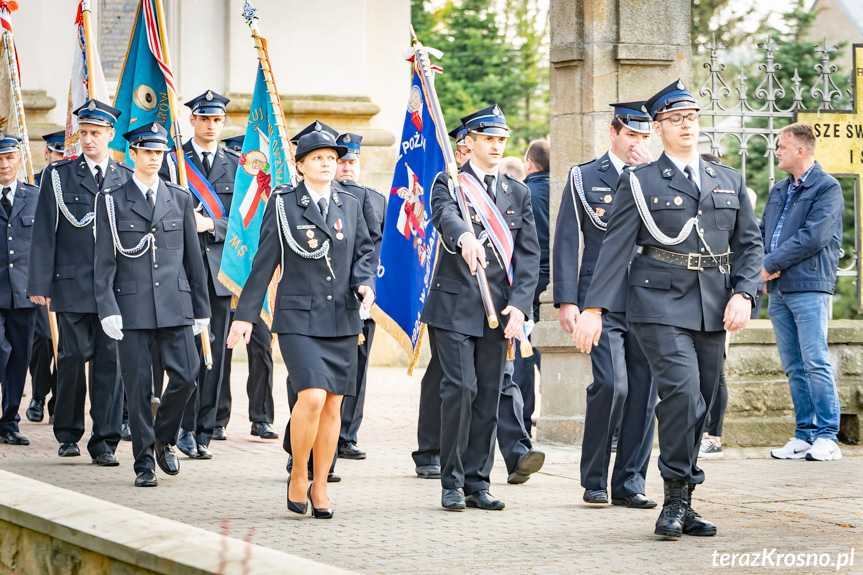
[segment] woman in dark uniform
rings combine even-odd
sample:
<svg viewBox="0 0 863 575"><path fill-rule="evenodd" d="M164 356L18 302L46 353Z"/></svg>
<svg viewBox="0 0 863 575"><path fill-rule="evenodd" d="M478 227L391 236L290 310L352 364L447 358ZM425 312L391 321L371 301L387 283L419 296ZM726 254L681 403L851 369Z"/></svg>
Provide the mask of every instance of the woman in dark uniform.
<svg viewBox="0 0 863 575"><path fill-rule="evenodd" d="M305 471L312 447L319 456L314 458L314 477L323 479L309 485L305 472L292 474L288 484L288 510L305 515L309 499L315 518L331 518L333 513L328 501L326 477L335 452L340 426L340 409L343 396L352 392L356 371L358 335L364 326L359 314L360 304L369 309L374 299L373 243L370 238L359 201L334 181L338 158L346 153L346 147L337 145L333 136L325 131L316 131L300 137L296 153L296 167L303 180L295 188L279 187L274 190L263 219L259 245L251 272L237 306L227 343L230 349L243 340L248 344L254 323L259 321L268 285L277 267L281 266L273 314L272 332L278 334L280 349L298 397L290 422L294 469Z"/></svg>

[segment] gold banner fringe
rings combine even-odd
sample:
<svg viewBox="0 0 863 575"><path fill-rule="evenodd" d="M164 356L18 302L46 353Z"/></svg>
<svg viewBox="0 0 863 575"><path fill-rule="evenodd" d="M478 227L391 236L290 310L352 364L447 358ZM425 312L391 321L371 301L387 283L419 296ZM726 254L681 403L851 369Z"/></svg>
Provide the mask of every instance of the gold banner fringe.
<svg viewBox="0 0 863 575"><path fill-rule="evenodd" d="M407 375L411 376L419 360L421 346L425 333L426 325L422 324L416 347L413 346L410 338L406 332L391 318L374 303L370 311L371 318L399 344L408 356L410 363L407 371Z"/></svg>
<svg viewBox="0 0 863 575"><path fill-rule="evenodd" d="M231 303L232 308L236 308L237 303L243 289L220 269L217 278L228 290L233 293ZM272 328L272 315L265 312L266 311L262 308L260 316L265 322L269 330ZM272 282L268 287L267 297L270 301L271 307L273 310L274 296L269 292L274 291Z"/></svg>

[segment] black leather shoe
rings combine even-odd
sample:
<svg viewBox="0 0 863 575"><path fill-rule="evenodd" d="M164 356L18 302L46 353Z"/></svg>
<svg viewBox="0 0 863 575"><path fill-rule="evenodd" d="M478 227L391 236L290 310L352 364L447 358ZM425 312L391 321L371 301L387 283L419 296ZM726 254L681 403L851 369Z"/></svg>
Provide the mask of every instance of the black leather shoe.
<svg viewBox="0 0 863 575"><path fill-rule="evenodd" d="M198 452L196 443L195 432L185 430L181 428L179 432L176 446L179 450L190 458L194 459L198 459Z"/></svg>
<svg viewBox="0 0 863 575"><path fill-rule="evenodd" d="M441 470L440 465L428 464L430 465L422 465L416 467L416 474L418 478L425 479L441 479Z"/></svg>
<svg viewBox="0 0 863 575"><path fill-rule="evenodd" d="M119 461L112 452L104 452L99 454L91 460L93 464L104 467L108 467L119 466Z"/></svg>
<svg viewBox="0 0 863 575"><path fill-rule="evenodd" d="M156 461L160 468L168 475L178 475L180 466L179 460L173 450L172 446L168 444L163 444L159 439L155 439L154 452Z"/></svg>
<svg viewBox="0 0 863 575"><path fill-rule="evenodd" d="M80 451L76 443L62 443L58 451L58 455L61 457L71 457L80 456Z"/></svg>
<svg viewBox="0 0 863 575"><path fill-rule="evenodd" d="M121 427L120 439L126 441L132 441L132 436L130 428L128 422L124 422Z"/></svg>
<svg viewBox="0 0 863 575"><path fill-rule="evenodd" d="M278 439L279 435L273 430L269 423L263 422L252 423L251 430L251 435L260 437L263 439Z"/></svg>
<svg viewBox="0 0 863 575"><path fill-rule="evenodd" d="M357 460L367 459L366 452L357 447L355 443L350 442L338 444L338 458Z"/></svg>
<svg viewBox="0 0 863 575"><path fill-rule="evenodd" d="M288 482L287 493L287 509L292 512L302 515L306 514L308 507L308 499L300 503L292 501L291 502L289 494L290 478Z"/></svg>
<svg viewBox="0 0 863 575"><path fill-rule="evenodd" d="M484 510L502 510L505 506L504 502L496 499L486 490L480 490L465 497L465 502L467 506Z"/></svg>
<svg viewBox="0 0 863 575"><path fill-rule="evenodd" d="M521 484L529 480L531 474L539 471L544 463L545 453L535 449L531 449L520 457L513 473L510 473L507 479L507 483L512 484Z"/></svg>
<svg viewBox="0 0 863 575"><path fill-rule="evenodd" d="M700 515L691 508L691 495L695 488L695 484L688 484L687 509L684 517L683 530L684 534L692 536L715 536L717 531L716 526L710 522L702 519Z"/></svg>
<svg viewBox="0 0 863 575"><path fill-rule="evenodd" d="M590 490L586 489L583 496L583 500L587 503L594 504L606 504L610 501L608 499L607 490L603 489L595 490Z"/></svg>
<svg viewBox="0 0 863 575"><path fill-rule="evenodd" d="M21 445L25 446L30 444L29 440L18 432L15 431L0 433L0 443L15 445Z"/></svg>
<svg viewBox="0 0 863 575"><path fill-rule="evenodd" d="M227 440L226 429L218 426L213 429L212 439L215 440L221 440L219 441Z"/></svg>
<svg viewBox="0 0 863 575"><path fill-rule="evenodd" d="M449 511L463 511L466 507L465 498L460 489L444 489L442 491L442 495L441 504L443 508Z"/></svg>
<svg viewBox="0 0 863 575"><path fill-rule="evenodd" d="M654 508L658 505L656 502L647 498L642 494L636 494L629 496L625 496L622 498L612 498L611 501L613 505L624 506L629 508L638 509Z"/></svg>
<svg viewBox="0 0 863 575"><path fill-rule="evenodd" d="M289 454L288 460L286 466L286 470L289 475L291 474L292 470L292 455Z"/></svg>
<svg viewBox="0 0 863 575"><path fill-rule="evenodd" d="M308 500L311 505L313 518L320 519L331 519L333 516L333 508L324 509L320 509L315 507L311 496L311 490L312 486L310 484L307 496L308 496Z"/></svg>
<svg viewBox="0 0 863 575"><path fill-rule="evenodd" d="M687 508L688 487L686 483L682 481L664 480L664 504L660 515L655 524L655 529L654 533L667 538L676 539L682 536L684 520Z"/></svg>
<svg viewBox="0 0 863 575"><path fill-rule="evenodd" d="M44 417L44 402L33 399L30 403L28 408L26 411L26 416L29 421L34 422L42 422Z"/></svg>
<svg viewBox="0 0 863 575"><path fill-rule="evenodd" d="M197 444L196 448L197 458L198 459L208 460L213 458L213 453L208 450L208 447L202 444Z"/></svg>
<svg viewBox="0 0 863 575"><path fill-rule="evenodd" d="M154 470L148 469L138 473L135 482L135 487L154 487L158 485L158 481L155 474Z"/></svg>
<svg viewBox="0 0 863 575"><path fill-rule="evenodd" d="M337 483L342 481L342 477L332 472L329 472L327 476L327 483ZM312 471L309 471L307 476L310 482L314 479L314 475ZM289 468L289 473L291 472ZM289 466L290 468L290 461Z"/></svg>

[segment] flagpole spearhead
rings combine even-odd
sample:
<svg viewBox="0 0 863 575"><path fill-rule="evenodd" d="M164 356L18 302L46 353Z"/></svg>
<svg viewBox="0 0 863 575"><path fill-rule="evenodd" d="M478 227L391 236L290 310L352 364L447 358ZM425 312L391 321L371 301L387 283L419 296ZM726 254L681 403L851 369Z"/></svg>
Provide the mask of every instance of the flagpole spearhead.
<svg viewBox="0 0 863 575"><path fill-rule="evenodd" d="M252 4L249 0L245 0L244 7L242 12L242 16L250 27L256 28L257 19L258 19L257 13L258 11Z"/></svg>

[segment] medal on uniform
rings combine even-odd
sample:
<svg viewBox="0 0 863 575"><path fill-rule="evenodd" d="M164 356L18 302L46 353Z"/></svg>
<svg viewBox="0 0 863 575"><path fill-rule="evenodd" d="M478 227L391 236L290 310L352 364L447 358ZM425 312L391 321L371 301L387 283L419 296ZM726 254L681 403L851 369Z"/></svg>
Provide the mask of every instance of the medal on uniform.
<svg viewBox="0 0 863 575"><path fill-rule="evenodd" d="M306 237L309 238L314 238L315 234L313 230L310 229L306 231Z"/></svg>
<svg viewBox="0 0 863 575"><path fill-rule="evenodd" d="M673 200L673 203L677 206L678 206L682 205L683 201L683 200L680 196L676 196Z"/></svg>
<svg viewBox="0 0 863 575"><path fill-rule="evenodd" d="M318 241L316 238L312 238L308 240L308 245L310 249L316 249L318 246Z"/></svg>
<svg viewBox="0 0 863 575"><path fill-rule="evenodd" d="M335 236L337 240L342 240L344 239L344 235L341 230L342 230L342 221L340 217L335 223L334 226L337 232Z"/></svg>
<svg viewBox="0 0 863 575"><path fill-rule="evenodd" d="M600 217L602 217L605 213L605 209L600 207L595 210L597 215Z"/></svg>
<svg viewBox="0 0 863 575"><path fill-rule="evenodd" d="M611 203L613 198L611 194L608 194L604 196L604 202L607 203Z"/></svg>

